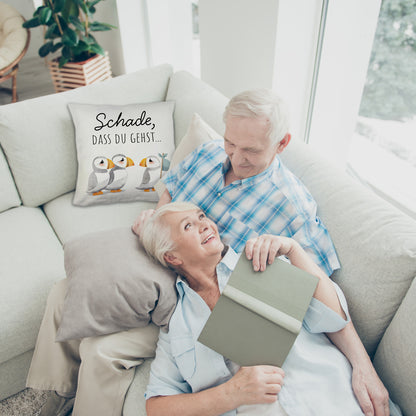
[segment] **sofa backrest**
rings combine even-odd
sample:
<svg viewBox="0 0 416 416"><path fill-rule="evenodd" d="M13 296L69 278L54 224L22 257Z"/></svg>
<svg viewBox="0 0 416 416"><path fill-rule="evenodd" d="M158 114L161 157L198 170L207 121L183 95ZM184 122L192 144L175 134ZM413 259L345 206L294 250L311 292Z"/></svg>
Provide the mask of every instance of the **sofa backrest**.
<svg viewBox="0 0 416 416"><path fill-rule="evenodd" d="M77 169L74 125L67 107L68 102L98 104L124 104L152 102L165 100L169 80L173 68L169 65L162 65L155 68L143 70L66 92L6 105L0 107L0 143L5 153L23 204L29 206L38 206L75 189Z"/></svg>
<svg viewBox="0 0 416 416"><path fill-rule="evenodd" d="M401 303L416 274L416 222L405 214L386 202L315 152L307 145L291 143L282 155L282 160L303 182L317 201L319 215L327 227L335 246L342 267L331 276L343 289L348 300L351 314L368 352L373 355L381 338Z"/></svg>
<svg viewBox="0 0 416 416"><path fill-rule="evenodd" d="M176 146L185 134L187 130L194 113L198 113L210 126L220 134L224 133L224 125L222 117L225 107L228 103L228 99L214 88L185 71L178 71L172 75L169 85L166 99L175 101L174 121L175 131L175 140Z"/></svg>
<svg viewBox="0 0 416 416"><path fill-rule="evenodd" d="M6 210L20 205L21 203L19 196L12 177L8 164L3 152L2 148L0 146L0 213Z"/></svg>

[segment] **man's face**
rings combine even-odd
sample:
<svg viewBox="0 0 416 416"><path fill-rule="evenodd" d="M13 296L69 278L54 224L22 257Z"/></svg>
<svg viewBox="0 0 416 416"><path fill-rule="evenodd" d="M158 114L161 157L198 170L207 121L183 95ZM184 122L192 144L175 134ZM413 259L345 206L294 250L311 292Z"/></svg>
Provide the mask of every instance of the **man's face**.
<svg viewBox="0 0 416 416"><path fill-rule="evenodd" d="M226 121L226 128L224 138L224 143L225 151L229 158L235 175L239 179L243 179L254 176L261 173L269 167L278 151L278 144L272 145L271 141L267 136L268 125L265 119L234 117L228 117Z"/></svg>
<svg viewBox="0 0 416 416"><path fill-rule="evenodd" d="M182 261L184 265L197 264L209 257L217 258L222 253L224 246L220 238L217 227L214 222L207 218L202 210L189 210L191 211L174 212L170 212L164 215L163 222L171 229L171 235L176 247L171 253L176 257Z"/></svg>

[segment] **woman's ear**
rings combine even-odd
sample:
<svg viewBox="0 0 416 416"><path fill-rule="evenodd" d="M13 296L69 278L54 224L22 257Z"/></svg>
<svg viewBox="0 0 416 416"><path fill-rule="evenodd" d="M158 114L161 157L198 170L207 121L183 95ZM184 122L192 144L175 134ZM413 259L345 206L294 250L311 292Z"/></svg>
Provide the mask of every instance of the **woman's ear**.
<svg viewBox="0 0 416 416"><path fill-rule="evenodd" d="M164 254L164 259L166 262L167 263L173 266L178 266L182 264L183 262L171 252L168 252Z"/></svg>

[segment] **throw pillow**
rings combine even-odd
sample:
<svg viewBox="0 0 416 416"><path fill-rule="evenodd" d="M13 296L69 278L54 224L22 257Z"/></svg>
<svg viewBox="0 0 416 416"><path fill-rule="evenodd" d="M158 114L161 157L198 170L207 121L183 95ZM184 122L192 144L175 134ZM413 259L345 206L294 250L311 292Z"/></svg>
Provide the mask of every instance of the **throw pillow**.
<svg viewBox="0 0 416 416"><path fill-rule="evenodd" d="M202 144L210 140L224 139L219 133L218 133L203 120L199 114L194 113L186 133L178 145L172 157L169 170L176 166L179 163L195 149ZM166 189L162 181L158 181L155 188L160 196L164 191Z"/></svg>
<svg viewBox="0 0 416 416"><path fill-rule="evenodd" d="M176 276L174 272L152 261L145 252L137 236L128 227L88 234L68 242L64 246L65 268L68 280L68 290L64 303L62 318L56 339L58 341L108 334L134 328L146 326L150 322L162 327L166 327L177 302L176 283Z"/></svg>
<svg viewBox="0 0 416 416"><path fill-rule="evenodd" d="M145 104L132 104L119 106L107 105L68 104L75 128L78 165L78 172L76 189L73 201L74 205L83 206L142 200L155 202L159 199L154 186L167 170L174 151L174 133L173 118L174 102L158 102Z"/></svg>

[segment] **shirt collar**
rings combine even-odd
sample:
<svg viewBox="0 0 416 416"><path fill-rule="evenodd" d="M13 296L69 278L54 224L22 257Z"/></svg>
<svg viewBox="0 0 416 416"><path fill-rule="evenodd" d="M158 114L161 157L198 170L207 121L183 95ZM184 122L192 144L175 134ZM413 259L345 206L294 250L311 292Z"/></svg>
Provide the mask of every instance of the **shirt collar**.
<svg viewBox="0 0 416 416"><path fill-rule="evenodd" d="M237 254L229 245L227 251L221 260L216 267L217 273L218 282L220 291L221 292L227 283L230 276L235 267L240 256L240 254ZM185 279L179 275L177 276L176 285L180 297L184 296L183 295L185 290L184 286L190 287L189 286Z"/></svg>

